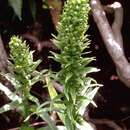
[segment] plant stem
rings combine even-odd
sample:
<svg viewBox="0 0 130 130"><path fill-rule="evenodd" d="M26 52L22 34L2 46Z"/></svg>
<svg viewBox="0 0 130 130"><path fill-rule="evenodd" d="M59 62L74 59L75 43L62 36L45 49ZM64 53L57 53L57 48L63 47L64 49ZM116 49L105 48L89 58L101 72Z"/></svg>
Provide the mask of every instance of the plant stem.
<svg viewBox="0 0 130 130"><path fill-rule="evenodd" d="M24 86L26 87L22 87L24 88L23 93L23 107L24 107L23 111L24 115L23 113L24 117L24 119L28 118L26 117L29 116L30 112L29 111L29 107L28 96L27 96L29 91L27 90L28 86ZM29 121L27 120L28 121L24 122L23 126L29 126Z"/></svg>

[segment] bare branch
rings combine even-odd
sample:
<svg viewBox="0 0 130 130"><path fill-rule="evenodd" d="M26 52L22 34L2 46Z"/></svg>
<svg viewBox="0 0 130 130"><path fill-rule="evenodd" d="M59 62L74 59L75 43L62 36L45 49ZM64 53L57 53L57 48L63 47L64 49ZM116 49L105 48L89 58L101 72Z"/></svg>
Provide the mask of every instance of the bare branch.
<svg viewBox="0 0 130 130"><path fill-rule="evenodd" d="M64 87L55 81L53 79L52 83L55 88L57 91L62 93L64 91Z"/></svg>
<svg viewBox="0 0 130 130"><path fill-rule="evenodd" d="M120 3L116 2L114 2L111 6L114 10L114 14L115 18L113 23L112 26L113 33L115 38L117 42L121 47L123 50L123 42L121 32L121 30L123 22L123 9Z"/></svg>
<svg viewBox="0 0 130 130"><path fill-rule="evenodd" d="M4 47L1 36L0 34L0 71L1 71L5 72L7 69L7 62L8 58L5 50Z"/></svg>
<svg viewBox="0 0 130 130"><path fill-rule="evenodd" d="M49 48L47 49L57 50L55 51L60 50L51 42L53 41L40 41L37 37L32 35L28 33L24 33L26 34L21 35L24 39L28 40L33 43L34 43L34 47L36 47L36 48L39 52L42 51L43 48Z"/></svg>
<svg viewBox="0 0 130 130"><path fill-rule="evenodd" d="M123 42L121 33L121 29L123 21L123 9L120 3L116 2L111 5L107 6L105 9L110 11L113 12L114 12L114 21L112 25L112 28L110 25L107 18L106 19L106 14L103 7L100 2L99 0L91 0L90 2L92 10L93 17L97 25L102 37L107 50L112 59L115 64L119 78L127 87L130 87L130 65L127 60L124 54L123 46Z"/></svg>

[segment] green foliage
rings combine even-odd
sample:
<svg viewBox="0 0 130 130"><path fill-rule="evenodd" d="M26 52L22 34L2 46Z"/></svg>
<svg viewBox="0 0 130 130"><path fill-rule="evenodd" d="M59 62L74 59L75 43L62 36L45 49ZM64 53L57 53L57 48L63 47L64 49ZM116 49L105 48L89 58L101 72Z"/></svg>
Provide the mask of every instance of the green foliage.
<svg viewBox="0 0 130 130"><path fill-rule="evenodd" d="M62 111L66 108L65 105L65 103L64 105L60 99L59 98L63 95L58 95L58 94L53 85L50 78L48 76L46 79L46 83L48 87L48 90L51 100L53 100L55 103L53 104L55 108L61 109L59 110ZM60 119L61 119L64 124L65 122L65 117L64 113L62 113L58 112L58 115ZM59 103L57 105L56 101L57 102Z"/></svg>
<svg viewBox="0 0 130 130"><path fill-rule="evenodd" d="M21 130L36 130L34 128L27 126L29 127L24 126L19 129Z"/></svg>
<svg viewBox="0 0 130 130"><path fill-rule="evenodd" d="M0 113L2 113L16 108L22 111L24 119L23 125L22 125L21 129L34 129L29 127L28 121L30 117L34 114L41 117L45 121L49 124L46 128L40 128L43 129L55 130L60 129L55 126L54 122L50 119L49 112L53 110L57 111L58 114L64 125L65 130L84 130L89 128L87 122L84 121L83 116L85 109L90 103L94 104L93 99L98 90L100 85L92 78L88 74L99 71L96 68L89 66L89 63L96 59L93 57L84 57L83 51L88 48L90 43L87 35L85 35L88 28L88 16L90 8L89 5L89 0L68 0L64 6L63 14L61 16L61 20L57 28L58 34L53 40L55 44L62 52L59 54L52 52L53 56L53 59L61 63L61 69L59 72L52 74L47 74L47 70L43 70L40 72L36 70L37 66L40 64L40 60L36 61L33 61L33 51L29 51L29 46L27 46L25 40L23 43L22 39L15 36L12 37L9 43L10 51L10 59L9 63L10 67L10 73L2 74L5 78L11 82L15 89L14 93L0 83L0 90L4 92L11 101L10 103L6 104L0 108ZM31 87L32 85L41 80L43 80L45 77L51 99L52 100L40 104L38 99L30 93ZM50 79L50 77L59 82L64 87L64 91L60 94L57 93ZM10 0L11 5L14 9L19 18L21 18L21 12L20 12L22 4L17 4L19 5L18 10L14 3ZM34 4L30 7L33 11ZM31 105L29 101L34 102Z"/></svg>
<svg viewBox="0 0 130 130"><path fill-rule="evenodd" d="M30 93L31 87L33 84L41 80L42 82L45 77L47 73L47 70L43 70L40 72L36 70L36 69L40 62L40 60L34 62L33 59L33 51L30 51L28 46L27 46L25 41L23 42L21 38L14 36L11 39L10 43L9 41L10 53L10 62L9 60L10 68L10 73L4 74L2 73L3 76L5 76L5 78L11 82L15 89L15 91L13 92L11 91L6 87L0 83L0 90L4 92L11 101L10 103L6 104L0 108L0 113L2 113L10 110L17 109L21 110L22 114L23 114L24 120L23 124L21 128L22 130L24 129L33 130L33 128L29 127L28 121L31 116L31 115L36 114L39 116L48 123L48 126L50 130L57 130L57 129L50 117L48 113L50 111L50 107L49 106L50 102L49 101L42 104L39 103L39 100ZM30 104L29 100L33 102L33 104Z"/></svg>
<svg viewBox="0 0 130 130"><path fill-rule="evenodd" d="M40 62L40 60L34 62L33 59L33 51L29 51L29 47L28 46L27 47L25 42L21 42L23 41L19 38L14 36L13 38L12 36L10 43L9 42L11 62L10 63L12 69L12 73L8 74L5 74L5 77L8 77L8 79L14 79L10 81L13 83L14 83L16 90L17 90L21 93L23 93L23 98L25 97L30 98L30 90L32 85L38 81L43 79L43 76L46 71L46 70L39 72L36 69Z"/></svg>
<svg viewBox="0 0 130 130"><path fill-rule="evenodd" d="M11 6L14 12L19 19L20 20L22 20L23 4L23 0L8 0L9 6ZM25 1L29 4L29 8L28 11L30 11L33 19L34 21L36 18L36 13L37 9L36 4L36 0L27 0ZM45 9L53 8L56 7L57 8L61 5L59 5L57 0L56 0L52 2L52 6L50 7L49 8L48 1L46 0L42 0L43 4L41 6Z"/></svg>
<svg viewBox="0 0 130 130"><path fill-rule="evenodd" d="M9 4L12 8L13 9L15 14L18 16L19 20L22 20L22 12L23 4L23 0L8 0ZM36 0L28 0L29 4L29 9L31 13L34 20L35 20L36 14Z"/></svg>
<svg viewBox="0 0 130 130"><path fill-rule="evenodd" d="M54 42L57 47L61 50L61 53L59 54L52 52L53 56L54 56L53 59L61 63L61 70L54 76L53 76L55 80L57 80L60 84L64 86L64 104L66 107L65 111L64 109L65 121L65 125L67 128L67 130L74 130L79 127L76 126L83 124L82 123L82 117L86 107L89 103L93 102L92 100L94 96L98 90L98 86L100 86L94 79L88 76L89 73L95 72L99 71L99 70L93 67L86 66L92 61L96 59L92 57L83 58L83 53L84 49L88 48L90 43L85 33L88 28L88 16L90 8L89 5L89 0L68 0L65 4L63 13L61 16L61 20L58 27L57 28L58 32L58 36L53 36L55 37Z"/></svg>
<svg viewBox="0 0 130 130"><path fill-rule="evenodd" d="M13 9L15 13L21 21L22 17L22 10L23 0L8 0L8 1L10 5Z"/></svg>

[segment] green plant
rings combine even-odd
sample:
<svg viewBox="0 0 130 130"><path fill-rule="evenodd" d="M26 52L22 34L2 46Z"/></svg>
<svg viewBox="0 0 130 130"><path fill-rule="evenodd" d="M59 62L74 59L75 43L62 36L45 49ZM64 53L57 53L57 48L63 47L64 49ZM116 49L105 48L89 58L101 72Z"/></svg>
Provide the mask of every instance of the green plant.
<svg viewBox="0 0 130 130"><path fill-rule="evenodd" d="M13 8L14 12L16 15L16 17L17 15L19 19L22 20L22 12L23 4L23 0L8 0L9 5ZM28 0L30 11L34 20L35 20L36 14L36 1L34 0Z"/></svg>
<svg viewBox="0 0 130 130"><path fill-rule="evenodd" d="M11 6L14 12L19 19L20 20L22 20L22 16L23 6L23 0L8 0L9 6ZM29 9L28 9L31 13L33 20L35 20L36 16L37 8L36 4L36 0L26 0L26 1L29 5ZM57 0L53 1L52 2L51 8L50 6L49 8L48 1L49 0L43 0L43 4L40 6L43 6L44 9L53 8L58 8L58 6L61 6L59 5Z"/></svg>
<svg viewBox="0 0 130 130"><path fill-rule="evenodd" d="M92 57L85 57L84 52L89 46L90 42L87 35L85 35L86 31L88 28L88 14L90 9L88 0L68 0L65 4L63 12L61 16L61 20L57 28L58 34L53 40L55 44L61 51L60 55L53 52L51 53L53 54L52 58L57 61L61 63L61 70L56 73L49 73L48 75L46 69L40 72L36 70L36 69L40 62L39 60L35 62L33 60L33 52L28 50L29 48L20 38L13 36L9 44L10 50L10 73L6 74L1 74L4 76L12 83L16 90L13 92L8 89L0 83L0 90L4 91L7 96L13 101L5 105L0 109L0 113L17 108L22 112L24 119L23 124L21 128L22 130L27 129L34 129L29 127L29 123L28 121L31 115L36 114L48 123L48 128L41 128L41 130L49 129L50 130L56 130L58 129L52 121L48 113L52 110L56 110L59 116L63 123L65 130L84 130L88 128L88 125L86 121L84 121L83 117L86 107L90 103L94 103L93 98L98 90L100 85L92 78L88 74L99 71L88 64L96 58ZM43 79L45 77L51 99L51 100L44 103L40 104L37 98L30 94L30 90L32 85L38 81ZM64 91L60 94L57 93L50 79L60 82L59 83L63 86ZM34 102L31 105L29 101Z"/></svg>
<svg viewBox="0 0 130 130"><path fill-rule="evenodd" d="M68 0L65 4L64 8L63 13L61 16L61 20L58 27L57 28L58 34L53 40L55 44L61 51L61 53L59 54L52 52L53 56L52 58L57 61L61 63L61 70L57 73L52 75L52 77L62 85L64 86L64 91L62 94L62 100L60 100L64 106L63 112L63 116L64 116L63 122L67 130L70 130L83 129L83 124L85 123L83 117L84 112L86 107L89 103L93 103L92 99L97 92L100 85L92 78L87 75L90 73L95 72L99 71L99 70L93 67L88 66L91 61L95 60L95 58L93 57L85 57L84 59L84 52L83 54L84 49L88 48L90 43L88 39L87 35L85 35L86 31L88 28L88 16L90 8L89 5L89 0Z"/></svg>
<svg viewBox="0 0 130 130"><path fill-rule="evenodd" d="M1 73L1 75L5 76L5 78L11 82L15 89L15 91L13 92L11 91L6 87L0 83L0 90L4 92L8 97L11 101L10 103L6 104L2 107L0 109L0 113L2 113L10 110L17 109L21 111L24 119L23 123L21 127L21 130L27 129L31 130L34 128L29 127L29 123L28 121L31 115L35 114L38 116L39 116L48 123L49 127L50 130L57 130L56 126L54 124L50 118L50 117L48 113L50 110L50 109L49 105L51 101L44 102L43 104L40 104L38 99L30 93L31 87L32 85L41 80L41 82L46 75L47 77L47 70L43 70L40 72L36 70L36 69L40 62L40 60L34 62L33 59L33 51L30 51L28 46L27 46L25 40L23 43L22 39L15 36L14 35L11 39L10 43L9 41L10 53L10 59L9 63L10 73L4 74ZM30 103L30 101L32 102L34 103Z"/></svg>

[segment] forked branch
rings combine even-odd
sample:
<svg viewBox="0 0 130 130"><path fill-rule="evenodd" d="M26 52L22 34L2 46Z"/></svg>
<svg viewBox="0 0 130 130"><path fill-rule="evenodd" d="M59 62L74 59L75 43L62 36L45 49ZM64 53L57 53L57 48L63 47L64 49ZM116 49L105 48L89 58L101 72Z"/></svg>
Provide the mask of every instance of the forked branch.
<svg viewBox="0 0 130 130"><path fill-rule="evenodd" d="M107 7L102 6L99 0L90 0L91 8L92 8L92 12L94 20L96 23L101 35L107 50L112 59L115 64L117 71L118 76L121 81L128 87L130 88L130 65L127 60L125 56L123 46L123 42L122 38L121 31L123 20L123 9L120 3L119 2L115 2L111 5L105 6ZM110 25L106 16L106 15L105 11L114 12L114 21L112 25L111 27Z"/></svg>

